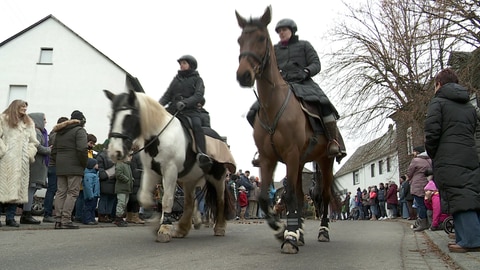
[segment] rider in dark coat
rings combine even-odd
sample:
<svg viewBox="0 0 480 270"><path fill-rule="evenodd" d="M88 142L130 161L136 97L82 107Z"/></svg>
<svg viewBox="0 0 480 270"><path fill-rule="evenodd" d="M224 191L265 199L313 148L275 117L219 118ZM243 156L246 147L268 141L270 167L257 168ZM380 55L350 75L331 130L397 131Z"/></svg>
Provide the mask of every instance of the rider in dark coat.
<svg viewBox="0 0 480 270"><path fill-rule="evenodd" d="M192 55L184 55L177 60L180 65L180 69L170 84L167 90L159 101L162 106L167 106L168 104L167 111L173 114L177 111L181 112L177 116L181 117L184 116L190 118L193 132L198 153L197 159L202 170L207 173L210 169L212 165L212 161L208 155L206 155L206 145L204 133L202 127L201 117L197 105L203 101L205 88L203 81L197 70L197 61Z"/></svg>
<svg viewBox="0 0 480 270"><path fill-rule="evenodd" d="M275 31L280 35L280 41L274 46L278 67L284 80L291 83L296 96L307 102L314 104L320 108L325 134L329 140L328 152L329 156L345 157L346 153L339 144L339 136L337 129L336 121L339 117L338 112L318 84L313 81L312 77L318 74L321 69L321 64L317 53L313 47L308 41L302 40L296 35L297 27L296 23L290 19L282 19L276 24ZM257 101L251 108L246 118L252 126L256 115L259 109L259 105Z"/></svg>

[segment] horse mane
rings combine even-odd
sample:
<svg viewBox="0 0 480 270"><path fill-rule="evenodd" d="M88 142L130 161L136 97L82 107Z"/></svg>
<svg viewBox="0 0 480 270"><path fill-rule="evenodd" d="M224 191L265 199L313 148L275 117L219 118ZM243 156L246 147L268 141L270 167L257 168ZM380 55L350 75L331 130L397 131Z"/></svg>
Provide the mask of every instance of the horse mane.
<svg viewBox="0 0 480 270"><path fill-rule="evenodd" d="M145 94L140 92L135 92L139 106L140 125L142 130L142 134L147 134L151 133L153 128L160 126L160 127L164 127L167 123L173 116L157 101ZM155 130L154 132L159 132Z"/></svg>

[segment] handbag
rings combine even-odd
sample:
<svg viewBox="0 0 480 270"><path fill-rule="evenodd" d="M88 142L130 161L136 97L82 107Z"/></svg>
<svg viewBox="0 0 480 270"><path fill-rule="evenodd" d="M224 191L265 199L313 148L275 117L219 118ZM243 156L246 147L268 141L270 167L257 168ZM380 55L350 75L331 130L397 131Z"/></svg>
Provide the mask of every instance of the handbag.
<svg viewBox="0 0 480 270"><path fill-rule="evenodd" d="M110 168L105 170L106 174L107 174L109 179L111 179L115 177L115 165L111 167Z"/></svg>

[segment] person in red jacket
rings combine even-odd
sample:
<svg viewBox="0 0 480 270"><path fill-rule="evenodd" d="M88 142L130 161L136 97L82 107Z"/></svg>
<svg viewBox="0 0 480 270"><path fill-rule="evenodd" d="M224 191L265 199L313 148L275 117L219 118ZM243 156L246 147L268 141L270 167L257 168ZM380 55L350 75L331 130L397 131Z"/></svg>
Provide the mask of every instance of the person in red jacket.
<svg viewBox="0 0 480 270"><path fill-rule="evenodd" d="M239 195L238 199L240 208L241 208L240 215L240 219L243 223L245 220L245 215L248 204L248 199L246 193L246 189L244 186L240 186L239 189Z"/></svg>

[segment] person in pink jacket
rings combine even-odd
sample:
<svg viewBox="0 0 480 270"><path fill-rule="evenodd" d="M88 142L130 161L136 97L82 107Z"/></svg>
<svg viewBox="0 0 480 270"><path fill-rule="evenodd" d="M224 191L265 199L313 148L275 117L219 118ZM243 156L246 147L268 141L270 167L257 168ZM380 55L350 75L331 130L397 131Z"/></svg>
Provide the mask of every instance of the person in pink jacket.
<svg viewBox="0 0 480 270"><path fill-rule="evenodd" d="M429 168L425 173L428 180L429 180L427 184L424 188L425 192L425 204L427 209L432 210L432 220L430 230L434 231L443 229L443 222L449 215L442 213L441 210L440 194L433 180L433 171Z"/></svg>

